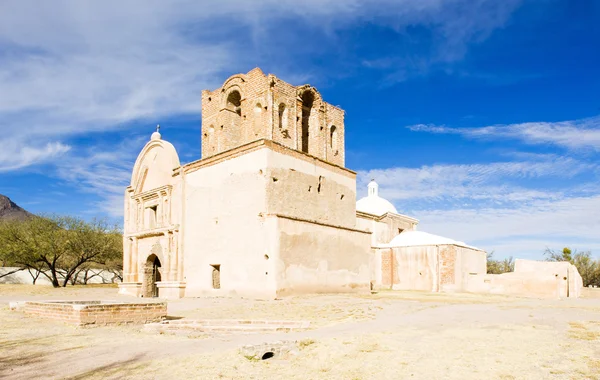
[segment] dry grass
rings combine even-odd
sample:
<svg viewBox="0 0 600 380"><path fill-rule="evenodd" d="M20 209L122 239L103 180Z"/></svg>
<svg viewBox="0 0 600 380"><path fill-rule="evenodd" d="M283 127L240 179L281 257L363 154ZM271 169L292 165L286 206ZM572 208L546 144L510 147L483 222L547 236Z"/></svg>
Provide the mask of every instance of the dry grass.
<svg viewBox="0 0 600 380"><path fill-rule="evenodd" d="M347 297L338 297L332 296L334 302L323 304L322 298L308 297L302 297L273 301L258 301L246 300L233 303L225 299L216 299L200 308L178 312L177 316L193 319L250 319L283 320L301 320L311 322L310 328L316 328L346 322L352 322L370 320L375 319L377 312L383 308L371 300L365 300Z"/></svg>
<svg viewBox="0 0 600 380"><path fill-rule="evenodd" d="M592 341L600 340L600 330L599 325L596 321L584 322L577 322L569 322L569 336L574 339Z"/></svg>
<svg viewBox="0 0 600 380"><path fill-rule="evenodd" d="M372 298L361 296L307 296L274 301L257 301L233 299L201 299L172 302L180 316L195 318L284 319L312 321L313 330L293 334L301 349L298 354L264 360L250 360L239 353L239 347L247 343L245 337L232 334L216 337L210 334L192 336L145 334L136 327L107 327L92 329L81 329L57 322L32 318L0 307L0 378L28 379L38 377L41 372L48 378L97 379L170 379L175 378L244 379L321 379L476 378L514 379L519 378L592 378L600 372L600 361L596 353L600 350L600 322L594 322L600 315L591 309L595 301L577 305L589 307L577 309L573 303L550 301L531 301L494 298L493 302L477 295L454 295L411 292L381 292ZM60 295L91 298L103 289L74 287L60 290ZM9 290L17 296L46 287L17 286ZM524 304L536 312L525 311L515 307ZM258 338L279 340L266 335ZM341 324L350 321L358 323L354 325ZM1 293L11 287L0 287ZM532 320L534 314L541 318ZM55 289L47 288L54 295Z"/></svg>
<svg viewBox="0 0 600 380"><path fill-rule="evenodd" d="M48 285L11 284L0 284L0 296L37 296L42 295L63 296L61 295L70 296L85 295L90 293L90 291L106 289L116 290L118 288L118 284L97 284L68 286L65 288L54 288Z"/></svg>
<svg viewBox="0 0 600 380"><path fill-rule="evenodd" d="M519 298L500 295L491 295L464 293L435 293L423 291L399 291L382 290L369 294L364 294L356 296L362 298L384 300L399 300L414 301L422 303L458 304L486 304L502 302L514 302L519 300Z"/></svg>

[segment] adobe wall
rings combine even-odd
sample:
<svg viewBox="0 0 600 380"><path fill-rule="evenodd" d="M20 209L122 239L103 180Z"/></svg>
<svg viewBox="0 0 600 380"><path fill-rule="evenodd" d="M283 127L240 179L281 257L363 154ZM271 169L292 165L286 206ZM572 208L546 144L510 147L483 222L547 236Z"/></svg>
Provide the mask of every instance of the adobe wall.
<svg viewBox="0 0 600 380"><path fill-rule="evenodd" d="M373 248L373 264L375 269L372 273L372 280L376 288L391 288L395 290L450 291L465 291L467 281L469 276L484 275L486 271L486 257L485 252L454 245L424 246L381 248Z"/></svg>
<svg viewBox="0 0 600 380"><path fill-rule="evenodd" d="M276 222L276 228L278 239L278 249L273 261L276 269L277 295L282 296L292 294L307 293L368 292L370 288L370 233L361 231L274 215L266 217Z"/></svg>
<svg viewBox="0 0 600 380"><path fill-rule="evenodd" d="M376 260L380 260L381 276L373 279L375 288L384 288L398 290L413 290L434 291L438 291L438 252L436 246L422 246L416 247L374 248L374 250L377 256Z"/></svg>
<svg viewBox="0 0 600 380"><path fill-rule="evenodd" d="M267 174L268 159L269 155L267 149L255 149L211 164L209 160L204 166L196 167L192 164L187 167L188 171L184 176L185 187L184 192L185 211L183 237L184 241L186 296L215 295L234 295L271 298L274 294L274 283L268 273L272 273L270 262L264 258L273 250L268 234L269 228L262 215L266 208L266 194L267 182L272 180ZM219 265L220 277L220 289L213 289L213 273L215 265Z"/></svg>
<svg viewBox="0 0 600 380"><path fill-rule="evenodd" d="M556 299L561 298L580 298L582 287L581 277L575 267L567 262L553 262L518 259L515 262L515 271L513 272L496 275L473 276L468 278L465 286L469 292L511 295L523 297Z"/></svg>
<svg viewBox="0 0 600 380"><path fill-rule="evenodd" d="M273 214L282 214L303 219L316 220L320 222L354 228L356 223L356 184L355 173L339 167L333 166L318 160L307 157L298 152L287 150L274 146L268 153L268 166L265 171L267 196L266 212Z"/></svg>
<svg viewBox="0 0 600 380"><path fill-rule="evenodd" d="M576 267L568 262L557 262L539 261L520 259L516 259L514 273L528 273L532 275L539 276L550 277L554 276L561 284L559 293L559 297L578 297L580 296L583 285L581 277Z"/></svg>
<svg viewBox="0 0 600 380"><path fill-rule="evenodd" d="M411 218L407 218L400 215L394 215L388 214L382 217L377 217L362 213L357 213L356 218L356 228L363 229L373 232L372 237L371 245L376 246L380 244L387 244L396 236L404 230L415 230L416 228L417 222Z"/></svg>
<svg viewBox="0 0 600 380"><path fill-rule="evenodd" d="M467 247L453 245L448 246L440 246L440 262L445 256L445 252L454 252L447 257L450 258L449 265L453 267L454 278L444 279L440 280L442 284L441 289L444 291L464 291L469 277L476 276L484 276L487 272L487 256L485 252ZM442 264L439 265L443 268Z"/></svg>
<svg viewBox="0 0 600 380"><path fill-rule="evenodd" d="M483 293L535 298L559 298L562 291L560 281L556 278L552 276L534 276L530 273L519 273L511 272L497 275L492 274L488 274L481 276L472 276L465 280L465 285L466 291L474 293Z"/></svg>

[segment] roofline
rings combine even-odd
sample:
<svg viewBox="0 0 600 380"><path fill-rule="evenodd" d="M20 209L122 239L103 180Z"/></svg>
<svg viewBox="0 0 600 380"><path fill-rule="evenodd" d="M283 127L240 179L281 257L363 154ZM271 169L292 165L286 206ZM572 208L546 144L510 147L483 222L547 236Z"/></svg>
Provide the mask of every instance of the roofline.
<svg viewBox="0 0 600 380"><path fill-rule="evenodd" d="M453 243L424 244L406 245L401 246L399 245L392 245L389 243L385 244L380 244L376 246L372 247L375 248L381 249L388 248L397 248L420 247L433 246L452 245L470 249L486 253L488 252L484 250L476 247L461 244Z"/></svg>
<svg viewBox="0 0 600 380"><path fill-rule="evenodd" d="M324 160L306 153L290 148L272 140L262 138L220 153L185 164L173 170L173 176L179 175L182 170L185 174L193 172L204 167L210 166L261 149L269 149L275 152L284 154L311 163L315 164L332 171L350 178L356 179L356 172L344 167Z"/></svg>
<svg viewBox="0 0 600 380"><path fill-rule="evenodd" d="M378 215L369 213L367 212L356 210L357 217L358 216L362 216L379 221L386 217L387 216L394 216L403 218L408 220L409 221L419 223L419 220L415 218L402 214L390 212L387 212L382 215Z"/></svg>

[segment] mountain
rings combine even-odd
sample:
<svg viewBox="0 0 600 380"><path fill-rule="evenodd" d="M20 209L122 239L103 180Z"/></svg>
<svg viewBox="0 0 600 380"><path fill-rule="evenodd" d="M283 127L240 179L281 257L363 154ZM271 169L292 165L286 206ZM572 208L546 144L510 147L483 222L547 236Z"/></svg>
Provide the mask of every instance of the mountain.
<svg viewBox="0 0 600 380"><path fill-rule="evenodd" d="M0 220L22 220L32 215L28 212L13 202L7 197L1 194L0 195Z"/></svg>

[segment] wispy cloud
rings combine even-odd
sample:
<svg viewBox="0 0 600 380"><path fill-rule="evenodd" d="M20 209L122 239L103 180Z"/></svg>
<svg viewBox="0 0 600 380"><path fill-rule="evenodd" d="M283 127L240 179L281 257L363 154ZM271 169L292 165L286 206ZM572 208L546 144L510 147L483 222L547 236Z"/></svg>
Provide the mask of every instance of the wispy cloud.
<svg viewBox="0 0 600 380"><path fill-rule="evenodd" d="M583 250L600 248L597 229L600 224L600 195L585 197L568 197L558 200L536 200L529 204L510 207L455 208L447 210L422 210L416 214L422 221L420 228L428 231L453 237L488 250L495 250L502 256L515 255L539 258L546 247L559 248L570 246Z"/></svg>
<svg viewBox="0 0 600 380"><path fill-rule="evenodd" d="M420 229L466 242L489 251L496 250L499 258L510 255L539 259L545 247L558 248L569 246L585 249L600 248L600 242L597 238L597 229L600 224L600 165L594 161L584 161L571 157L565 157L552 154L512 154L513 161L508 161L462 165L442 164L412 168L399 167L358 172L358 184L359 196L364 196L367 182L373 177L381 186L380 195L394 202L399 212L420 218Z"/></svg>
<svg viewBox="0 0 600 380"><path fill-rule="evenodd" d="M88 212L96 213L101 212L112 216L119 217L123 215L123 199L125 187L129 184L134 163L137 155L147 140L146 136L123 139L118 145L109 147L104 144L99 144L82 148L72 153L69 158L56 164L57 170L56 176L70 184L74 189L96 195L98 199Z"/></svg>
<svg viewBox="0 0 600 380"><path fill-rule="evenodd" d="M358 190L363 193L369 180L373 178L379 182L386 197L393 201L410 202L411 207L415 204L426 205L432 203L485 201L501 203L525 201L535 199L554 199L563 195L564 191L574 192L578 189L567 180L583 174L597 176L599 168L597 163L581 161L573 158L550 155L530 156L528 160L459 165L453 164L443 164L413 168L400 167L358 172ZM562 179L553 186L545 186L545 190L539 190L536 181L546 181L550 179Z"/></svg>
<svg viewBox="0 0 600 380"><path fill-rule="evenodd" d="M143 119L157 119L174 115L200 112L200 93L202 89L216 87L227 75L263 64L276 69L279 76L302 79L307 78L306 65L294 66L294 51L284 54L263 54L273 33L289 35L288 45L306 48L302 36L292 30L290 20L300 22L304 31L316 33L321 37L317 46L334 46L337 32L368 22L402 32L407 25L425 25L431 28L444 54L457 55L449 52L464 49L467 44L480 39L501 25L519 1L498 2L490 0L429 0L421 1L397 0L357 1L310 0L299 2L288 0L270 0L259 2L224 0L209 7L192 0L156 1L126 1L80 2L61 0L42 4L26 1L4 1L0 6L0 131L10 131L17 136L35 137L51 141L60 141L73 135L119 128L129 121Z"/></svg>
<svg viewBox="0 0 600 380"><path fill-rule="evenodd" d="M578 120L555 122L533 122L504 125L496 125L477 128L457 128L442 126L420 124L407 127L412 131L440 134L454 134L474 139L516 139L528 144L547 144L572 149L585 148L600 152L600 116Z"/></svg>
<svg viewBox="0 0 600 380"><path fill-rule="evenodd" d="M19 169L40 163L51 161L61 156L70 150L71 146L58 142L50 142L43 144L31 145L31 142L27 142L17 139L0 139L0 146L2 146L2 150L0 150L0 172L6 172Z"/></svg>

